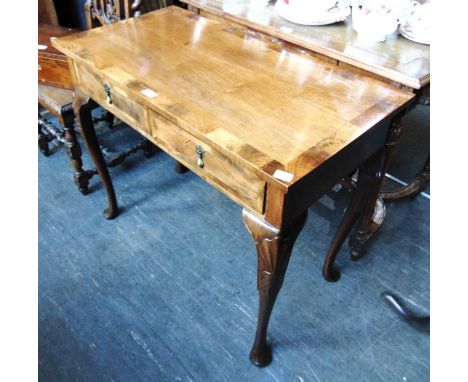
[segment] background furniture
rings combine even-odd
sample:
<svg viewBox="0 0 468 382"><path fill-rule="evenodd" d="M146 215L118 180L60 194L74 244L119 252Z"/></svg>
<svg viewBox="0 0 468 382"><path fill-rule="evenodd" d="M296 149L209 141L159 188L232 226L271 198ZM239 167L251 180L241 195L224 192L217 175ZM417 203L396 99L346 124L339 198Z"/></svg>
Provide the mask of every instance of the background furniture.
<svg viewBox="0 0 468 382"><path fill-rule="evenodd" d="M39 24L39 45L47 47L48 56L41 61L41 50L39 50L39 80L46 85L39 85L38 92L38 99L40 107L38 118L38 143L40 151L45 155L49 155L49 142L54 139L64 144L72 164L75 183L82 194L87 194L89 181L98 172L94 169L84 171L83 167L81 147L77 139L74 127L75 122L72 105L73 101L73 95L72 86L67 84L72 80L65 75L69 69L65 56L63 56L50 45L50 39L77 32L79 30L46 24ZM100 1L98 5L91 1L87 1L85 6L89 29L103 24L110 23L129 17L140 14L139 7L142 1ZM142 149L146 157L150 157L156 149L148 140L144 139L140 142L116 154L107 148L103 150L105 154L107 166L112 167L119 165L130 155ZM43 12L38 15L41 20L53 20L55 15L51 2L47 2L38 8L52 12L50 13ZM45 118L41 108L47 110L56 117L63 130L59 129ZM106 113L104 118L112 129L114 118L112 114ZM47 61L47 67L54 68L45 73Z"/></svg>
<svg viewBox="0 0 468 382"><path fill-rule="evenodd" d="M359 177L358 184L365 194L374 190L385 154L384 146L391 128L391 121L408 107L414 95L380 80L297 51L248 34L243 26L201 18L177 7L169 7L149 14L137 21L131 20L106 30L106 39L102 38L102 31L92 31L78 38L72 36L54 40L53 44L71 59L77 74L75 110L86 142L107 191L108 201L107 218L116 218L118 209L114 188L97 140L90 112L95 102L106 108L243 207L243 219L256 244L258 260L259 311L256 335L249 359L257 366L266 366L272 359L271 348L267 342L267 329L273 307L283 282L294 243L306 221L308 207L359 165L372 181L361 187L364 177ZM302 64L299 69L294 64L298 59Z"/></svg>
<svg viewBox="0 0 468 382"><path fill-rule="evenodd" d="M58 129L44 118L39 110L38 119L38 143L40 151L47 156L49 155L49 143L52 139L56 139L63 143L71 161L75 183L82 194L88 194L88 181L95 172L83 170L83 165L81 157L81 149L76 137L74 126L75 118L72 106L72 102L73 96L72 91L67 89L53 88L49 86L39 85L38 90L38 96L39 105L43 107L53 114L57 119L59 123L63 126L63 130Z"/></svg>
<svg viewBox="0 0 468 382"><path fill-rule="evenodd" d="M323 26L303 26L286 21L273 10L274 2L270 2L266 8L247 0L182 0L195 13L210 18L228 20L245 26L254 36L264 36L280 46L290 44L300 51L312 55L318 55L342 67L352 66L366 75L376 76L397 88L413 92L418 97L415 103L428 104L430 73L430 63L429 46L416 43L397 35L390 36L385 42L371 44L359 41L350 20L341 23ZM366 244L383 223L386 211L381 196L383 181L402 130L402 125L400 120L394 127L386 147L387 153L383 170L376 190L368 197L372 199L366 212L362 215L358 214L362 197L354 196L342 222L337 237L342 237L348 234L357 222L357 227L349 239L351 260L358 260L364 253ZM429 159L423 170L406 188L393 192L382 193L385 200L396 200L419 193L429 179ZM324 264L323 275L329 281L336 281L339 277L339 273L333 266L337 252L342 243L336 241L336 236L331 245Z"/></svg>
<svg viewBox="0 0 468 382"><path fill-rule="evenodd" d="M38 82L43 85L47 85L54 88L73 89L73 83L69 64L67 58L63 54L52 47L50 39L80 32L77 29L67 28L56 25L46 24L38 24Z"/></svg>
<svg viewBox="0 0 468 382"><path fill-rule="evenodd" d="M41 23L52 25L59 25L58 19L56 11L53 0L39 0L38 3L38 22Z"/></svg>
<svg viewBox="0 0 468 382"><path fill-rule="evenodd" d="M56 11L60 25L64 25L83 30L88 28L87 18L85 10L84 11L86 0L54 0ZM143 0L139 1L129 1L130 4L134 3L135 4L140 3L138 7L139 10L142 14L162 7L178 3L178 0ZM95 3L97 6L101 6L101 0L96 0ZM120 0L121 3L127 0ZM102 3L112 3L107 1Z"/></svg>
<svg viewBox="0 0 468 382"><path fill-rule="evenodd" d="M168 6L168 1L164 0L85 0L85 13L87 28L88 29L107 24L124 19L127 19L131 17L138 16L143 13ZM169 5L171 5L172 1L169 1Z"/></svg>
<svg viewBox="0 0 468 382"><path fill-rule="evenodd" d="M38 143L40 151L45 155L49 156L49 141L56 139L64 144L72 164L74 180L80 192L84 194L88 193L88 181L95 172L83 170L83 165L81 157L81 149L76 137L74 126L75 119L72 105L73 99L72 83L67 60L65 56L51 46L50 41L51 36L58 37L75 33L77 30L46 24L39 24L38 32L40 49L39 54L39 81L46 84L38 84L38 101L39 105L38 122ZM47 110L56 117L63 129L59 129L44 118L41 108Z"/></svg>
<svg viewBox="0 0 468 382"><path fill-rule="evenodd" d="M400 296L393 292L386 291L381 293L382 298L398 316L401 319L406 322L411 326L420 331L430 333L430 314L425 314L417 313L410 309Z"/></svg>
<svg viewBox="0 0 468 382"><path fill-rule="evenodd" d="M160 0L153 0L149 1L135 0L130 1L110 0L99 1L93 0L86 0L85 5L87 27L90 29L96 26L102 25L114 22L117 20L126 19L131 17L140 15L143 12L151 10L163 8L172 4L172 1ZM177 161L176 160L175 171L179 173L184 173L189 170L184 165ZM151 145L148 141L146 145Z"/></svg>

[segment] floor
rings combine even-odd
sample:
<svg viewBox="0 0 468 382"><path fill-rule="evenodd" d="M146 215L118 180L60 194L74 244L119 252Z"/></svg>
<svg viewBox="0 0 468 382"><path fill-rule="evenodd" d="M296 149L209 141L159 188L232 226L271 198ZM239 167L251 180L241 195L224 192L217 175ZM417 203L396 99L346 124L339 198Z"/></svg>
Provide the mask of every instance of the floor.
<svg viewBox="0 0 468 382"><path fill-rule="evenodd" d="M91 180L91 193L83 197L73 185L68 159L63 148L57 146L50 157L38 156L39 188L39 381L204 381L370 381L429 381L429 334L418 330L399 320L380 297L381 292L391 290L406 298L416 311L429 312L429 199L421 195L414 199L388 205L386 222L369 247L368 254L357 263L351 262L345 247L336 261L343 274L338 283L326 283L321 276L321 266L327 249L349 197L346 191L331 190L310 209L308 221L295 246L285 282L271 319L269 337L274 347L274 362L262 370L250 364L248 354L254 336L257 304L256 279L256 256L252 240L242 223L240 207L192 173L181 175L173 171L174 161L161 151L148 160L140 153L111 171L122 214L114 221L106 221L101 213L105 206L105 196L97 178ZM124 127L112 131L100 126L102 140L112 143L137 139ZM391 173L406 182L412 176L407 166L396 165ZM415 120L422 125L429 113L419 110ZM410 143L423 145L425 138L417 138ZM412 159L415 169L421 166ZM86 156L86 167L92 165Z"/></svg>

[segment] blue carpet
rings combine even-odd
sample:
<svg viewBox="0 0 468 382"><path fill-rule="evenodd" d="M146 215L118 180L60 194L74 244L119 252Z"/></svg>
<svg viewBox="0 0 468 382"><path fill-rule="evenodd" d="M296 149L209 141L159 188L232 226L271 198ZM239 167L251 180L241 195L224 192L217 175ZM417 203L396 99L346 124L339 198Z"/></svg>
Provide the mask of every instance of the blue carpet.
<svg viewBox="0 0 468 382"><path fill-rule="evenodd" d="M284 285L274 310L269 332L274 348L274 361L268 368L259 369L249 363L248 354L254 336L257 310L256 257L252 240L242 223L240 207L192 173L180 175L173 171L174 161L161 151L149 160L139 153L119 167L111 170L122 214L113 221L106 221L101 214L107 200L97 177L91 180L91 194L83 197L74 186L68 158L63 148L58 147L49 158L39 155L39 381L126 381L327 381L429 381L429 335L415 330L397 318L379 297L383 290L392 290L408 298L419 310L429 310L429 200L420 196L412 200L388 205L386 222L370 246L367 255L356 263L350 261L346 247L340 252L337 263L343 274L337 284L324 282L321 275L323 259L349 197L346 191L331 192L320 199L309 211L309 219L295 246ZM128 135L126 142L137 138L128 129L108 130L101 128L104 139L110 144L116 135ZM85 156L85 165L91 168L91 162Z"/></svg>

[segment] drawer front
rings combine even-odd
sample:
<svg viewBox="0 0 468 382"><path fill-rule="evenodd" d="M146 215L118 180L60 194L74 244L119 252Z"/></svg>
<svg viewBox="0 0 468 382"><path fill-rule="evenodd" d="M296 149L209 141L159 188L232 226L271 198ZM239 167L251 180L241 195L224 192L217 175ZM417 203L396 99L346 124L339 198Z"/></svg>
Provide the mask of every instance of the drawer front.
<svg viewBox="0 0 468 382"><path fill-rule="evenodd" d="M109 80L105 80L83 65L74 63L74 67L79 87L95 101L109 111L134 128L192 171L206 180L238 203L255 212L262 214L265 194L265 182L236 164L219 152L213 149L150 109L132 100L131 95L126 93L125 88L120 86ZM196 148L200 148L197 154Z"/></svg>
<svg viewBox="0 0 468 382"><path fill-rule="evenodd" d="M192 171L206 180L238 203L253 211L263 214L266 182L236 164L219 152L199 140L153 111L148 109L148 125L151 130L151 140L165 151Z"/></svg>
<svg viewBox="0 0 468 382"><path fill-rule="evenodd" d="M38 83L52 86L69 89L73 89L73 83L69 67L68 61L63 57L63 59L58 59L53 57L39 56L38 59Z"/></svg>
<svg viewBox="0 0 468 382"><path fill-rule="evenodd" d="M84 65L76 64L74 65L77 82L80 88L95 101L123 121L145 134L145 107L132 100L130 95L126 92L124 88L116 84L112 81L102 78Z"/></svg>

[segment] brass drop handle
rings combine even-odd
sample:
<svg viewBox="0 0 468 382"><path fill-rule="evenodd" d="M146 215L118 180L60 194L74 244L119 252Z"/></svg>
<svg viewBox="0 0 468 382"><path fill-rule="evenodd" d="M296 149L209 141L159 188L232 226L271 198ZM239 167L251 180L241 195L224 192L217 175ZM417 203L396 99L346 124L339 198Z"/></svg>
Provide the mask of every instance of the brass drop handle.
<svg viewBox="0 0 468 382"><path fill-rule="evenodd" d="M111 90L108 84L104 84L103 87L104 91L106 95L107 102L110 104L112 104Z"/></svg>
<svg viewBox="0 0 468 382"><path fill-rule="evenodd" d="M204 156L205 152L202 147L201 145L196 145L195 150L196 154L198 155L197 166L201 168L205 167L204 166Z"/></svg>

